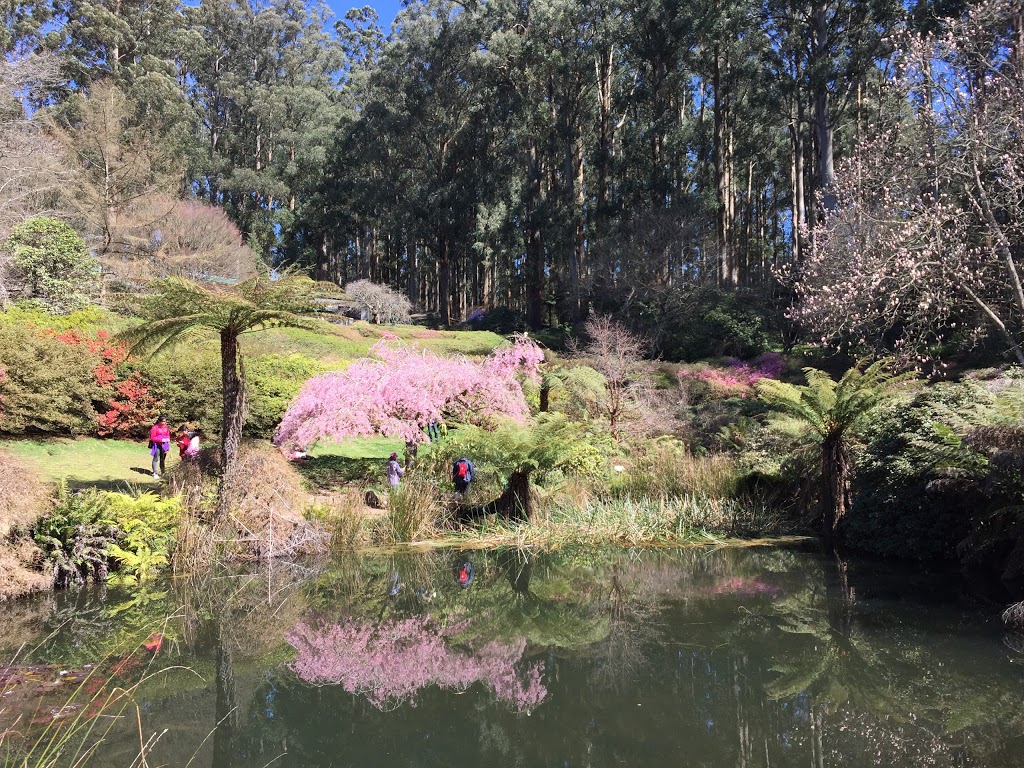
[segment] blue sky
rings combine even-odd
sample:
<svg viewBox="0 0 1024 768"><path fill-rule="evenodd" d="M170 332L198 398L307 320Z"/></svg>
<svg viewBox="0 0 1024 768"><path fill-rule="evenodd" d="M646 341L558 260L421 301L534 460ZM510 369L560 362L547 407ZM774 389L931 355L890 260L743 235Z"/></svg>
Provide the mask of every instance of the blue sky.
<svg viewBox="0 0 1024 768"><path fill-rule="evenodd" d="M335 14L336 19L343 19L347 11L354 7L371 6L376 10L380 19L380 25L387 33L393 20L401 6L400 0L366 0L362 3L358 0L327 0L329 6Z"/></svg>

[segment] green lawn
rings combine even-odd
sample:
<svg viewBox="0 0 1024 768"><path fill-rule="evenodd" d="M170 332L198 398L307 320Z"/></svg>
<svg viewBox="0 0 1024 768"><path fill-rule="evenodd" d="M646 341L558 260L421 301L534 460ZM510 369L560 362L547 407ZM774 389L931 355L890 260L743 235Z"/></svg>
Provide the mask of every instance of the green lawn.
<svg viewBox="0 0 1024 768"><path fill-rule="evenodd" d="M355 482L383 483L385 464L391 452L397 452L402 456L405 443L400 439L376 438L357 438L338 443L319 443L309 450L311 461L296 463L301 474L313 488L323 490L334 490Z"/></svg>
<svg viewBox="0 0 1024 768"><path fill-rule="evenodd" d="M384 333L395 335L404 343L416 345L440 354L458 353L473 356L485 355L504 340L500 335L487 331L437 331L417 326L375 326L365 323L357 323L347 326L334 325L324 322L314 331L291 328L272 329L246 335L243 342L247 354L258 355L275 354L280 355L301 354L331 365L367 356L371 347L379 341Z"/></svg>
<svg viewBox="0 0 1024 768"><path fill-rule="evenodd" d="M146 490L158 488L159 483L151 477L151 460L145 442L90 438L53 438L42 440L0 440L0 448L20 458L39 473L44 480L55 482L65 478L72 488L93 487L123 491L133 486ZM169 465L176 461L176 450L168 455Z"/></svg>

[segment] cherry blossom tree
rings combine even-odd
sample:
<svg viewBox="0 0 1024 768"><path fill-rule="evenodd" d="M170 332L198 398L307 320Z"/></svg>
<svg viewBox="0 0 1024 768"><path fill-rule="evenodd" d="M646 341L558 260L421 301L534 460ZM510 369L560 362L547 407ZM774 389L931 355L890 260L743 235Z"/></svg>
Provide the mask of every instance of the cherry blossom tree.
<svg viewBox="0 0 1024 768"><path fill-rule="evenodd" d="M384 435L403 439L412 446L427 439L424 430L433 420L454 419L482 426L494 426L502 416L523 421L529 414L519 376L535 378L544 353L527 337L519 337L479 362L463 357L441 357L429 351L395 344L385 339L371 349L371 357L355 361L346 370L328 372L310 379L285 414L276 437L278 444L309 445L321 439L338 440L358 436Z"/></svg>
<svg viewBox="0 0 1024 768"><path fill-rule="evenodd" d="M285 638L298 652L290 668L305 682L320 685L341 685L346 691L364 696L379 709L398 702L416 703L414 697L419 690L429 685L461 692L479 681L500 700L507 702L520 711L532 710L546 697L547 691L541 679L541 664L520 664L526 647L525 639L518 638L506 643L495 640L477 649L454 647L451 637L464 628L465 623L446 628L437 626L427 615L400 620L386 620L376 623L352 620L318 627L307 623L301 623L292 628Z"/></svg>
<svg viewBox="0 0 1024 768"><path fill-rule="evenodd" d="M951 339L974 340L995 332L1018 361L1024 364L1024 292L1017 262L1024 247L1024 84L1023 56L1008 3L988 2L972 7L963 18L948 21L939 34L904 38L897 59L899 75L891 85L893 96L904 104L906 114L894 114L894 125L863 142L840 170L835 192L839 203L808 233L812 248L794 279L798 301L791 315L824 342L892 348L904 361L928 358L931 345Z"/></svg>

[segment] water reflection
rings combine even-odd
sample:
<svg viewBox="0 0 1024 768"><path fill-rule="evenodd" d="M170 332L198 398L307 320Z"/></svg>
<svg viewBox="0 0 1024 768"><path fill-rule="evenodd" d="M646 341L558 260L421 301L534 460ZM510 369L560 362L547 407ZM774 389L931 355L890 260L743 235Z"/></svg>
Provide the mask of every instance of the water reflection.
<svg viewBox="0 0 1024 768"><path fill-rule="evenodd" d="M20 604L0 632L0 648L9 654L26 639L34 649L22 661L76 670L99 659L151 654L154 666L190 668L152 677L136 692L148 730L167 730L150 755L149 764L226 766L335 766L487 764L542 766L667 765L722 766L1019 765L1024 749L1024 711L1019 700L1024 668L1013 638L1004 638L991 612L962 597L958 580L787 550L691 550L682 552L564 552L540 557L511 552L352 559L315 569L286 568L172 583L140 592L92 591ZM4 675L9 691L1 718L66 697L68 685L36 686L17 664ZM113 729L97 755L98 765L130 765L139 737L126 725ZM141 648L158 626L163 636L159 649ZM27 728L20 743L24 750L39 733Z"/></svg>

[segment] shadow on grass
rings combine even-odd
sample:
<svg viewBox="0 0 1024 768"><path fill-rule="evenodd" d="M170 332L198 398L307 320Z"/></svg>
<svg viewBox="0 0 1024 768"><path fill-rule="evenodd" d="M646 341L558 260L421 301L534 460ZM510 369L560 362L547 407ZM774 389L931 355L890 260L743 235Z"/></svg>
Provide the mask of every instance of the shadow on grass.
<svg viewBox="0 0 1024 768"><path fill-rule="evenodd" d="M322 456L295 465L305 480L316 489L325 491L336 490L351 484L383 480L386 460L378 458L353 458L338 456Z"/></svg>

